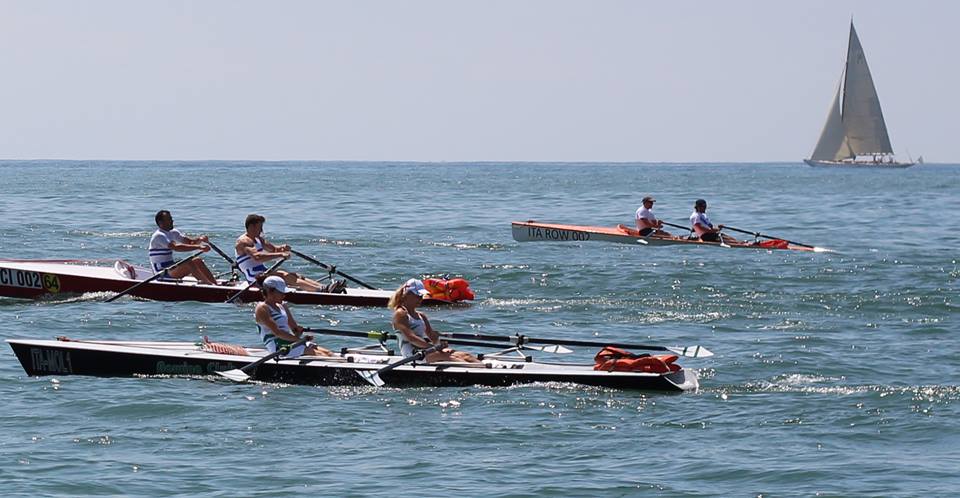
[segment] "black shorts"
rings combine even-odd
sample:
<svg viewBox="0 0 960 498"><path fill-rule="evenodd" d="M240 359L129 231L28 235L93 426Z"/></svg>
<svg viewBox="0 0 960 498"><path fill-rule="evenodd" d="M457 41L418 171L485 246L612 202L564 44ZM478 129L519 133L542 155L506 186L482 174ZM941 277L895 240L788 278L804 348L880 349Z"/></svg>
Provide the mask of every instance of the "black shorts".
<svg viewBox="0 0 960 498"><path fill-rule="evenodd" d="M713 242L721 242L722 240L719 233L716 232L704 233L700 238L702 241Z"/></svg>
<svg viewBox="0 0 960 498"><path fill-rule="evenodd" d="M639 235L644 237L649 235L653 233L655 229L648 227L640 230L639 231Z"/></svg>

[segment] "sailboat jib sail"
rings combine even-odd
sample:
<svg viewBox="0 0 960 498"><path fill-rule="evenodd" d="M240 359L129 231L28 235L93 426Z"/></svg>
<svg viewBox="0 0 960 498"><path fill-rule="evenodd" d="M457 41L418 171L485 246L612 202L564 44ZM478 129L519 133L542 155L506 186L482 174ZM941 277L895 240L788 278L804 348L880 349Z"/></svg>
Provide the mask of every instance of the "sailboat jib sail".
<svg viewBox="0 0 960 498"><path fill-rule="evenodd" d="M897 162L892 158L893 152L879 100L860 40L851 20L847 59L839 85L822 132L811 158L805 161L812 166L843 165L898 167L905 167L914 164ZM858 156L871 158L868 160L858 160Z"/></svg>

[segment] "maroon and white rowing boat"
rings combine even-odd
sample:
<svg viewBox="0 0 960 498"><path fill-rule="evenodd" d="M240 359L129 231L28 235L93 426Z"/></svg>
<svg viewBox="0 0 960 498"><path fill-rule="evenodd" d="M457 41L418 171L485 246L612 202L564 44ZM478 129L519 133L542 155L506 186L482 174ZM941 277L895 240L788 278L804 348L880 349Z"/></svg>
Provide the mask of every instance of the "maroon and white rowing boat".
<svg viewBox="0 0 960 498"><path fill-rule="evenodd" d="M113 266L100 266L61 260L0 260L0 297L35 299L53 298L57 296L101 292L119 293L152 276L153 272L146 268L135 266L120 260L116 261ZM222 282L218 285L203 284L190 277L184 279L166 280L156 280L143 284L129 294L144 299L162 301L180 301L225 302L246 287L246 282ZM286 300L291 303L312 305L385 306L393 293L389 290L347 287L344 292L338 293L298 291L288 294ZM262 296L258 287L251 286L238 296L237 301L252 302L261 300ZM452 304L454 301L427 299L425 305Z"/></svg>

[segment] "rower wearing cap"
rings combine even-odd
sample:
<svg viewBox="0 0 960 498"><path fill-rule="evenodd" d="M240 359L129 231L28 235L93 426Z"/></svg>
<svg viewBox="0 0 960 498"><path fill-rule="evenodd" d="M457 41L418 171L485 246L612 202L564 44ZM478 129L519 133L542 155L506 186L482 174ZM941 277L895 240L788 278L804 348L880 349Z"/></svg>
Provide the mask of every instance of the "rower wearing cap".
<svg viewBox="0 0 960 498"><path fill-rule="evenodd" d="M279 258L288 259L290 255L290 246L285 244L277 246L267 241L263 236L263 225L266 217L256 214L249 214L245 220L245 233L237 239L235 247L236 261L239 268L248 282L253 282L262 274L267 271L264 262ZM270 274L280 276L290 286L300 290L315 292L323 290L324 286L318 282L301 276L296 273L279 270L275 270Z"/></svg>
<svg viewBox="0 0 960 498"><path fill-rule="evenodd" d="M731 237L723 235L720 231L724 228L724 224L719 224L715 227L706 215L707 202L703 199L696 199L694 206L694 210L690 217L691 230L701 241L716 242L735 242L736 240Z"/></svg>
<svg viewBox="0 0 960 498"><path fill-rule="evenodd" d="M208 239L204 234L192 239L175 228L171 213L167 210L159 210L155 216L155 221L158 228L151 236L148 253L152 268L155 274L174 264L173 251L189 251L200 250L205 252L209 251ZM181 278L189 275L194 277L203 284L216 285L216 278L201 259L196 258L168 271L168 276L172 278Z"/></svg>
<svg viewBox="0 0 960 498"><path fill-rule="evenodd" d="M417 279L410 279L399 287L388 302L388 307L394 311L392 322L393 328L397 333L400 352L405 357L413 356L417 351L438 345L443 348L425 355L424 362L435 362L454 361L474 363L482 363L479 359L468 353L450 349L445 342L440 340L438 333L433 329L426 314L416 309L430 293L425 288L422 281Z"/></svg>
<svg viewBox="0 0 960 498"><path fill-rule="evenodd" d="M284 300L287 293L291 291L281 277L273 275L265 278L261 286L264 300L255 307L255 318L261 339L267 350L272 353L301 339L304 329L297 323ZM293 349L285 355L285 358L294 358L305 354L313 356L334 356L332 352L309 341Z"/></svg>
<svg viewBox="0 0 960 498"><path fill-rule="evenodd" d="M656 199L651 196L647 196L642 199L642 206L636 210L636 225L640 235L645 237L654 233L663 236L671 236L668 232L662 230L663 222L657 219L652 210Z"/></svg>

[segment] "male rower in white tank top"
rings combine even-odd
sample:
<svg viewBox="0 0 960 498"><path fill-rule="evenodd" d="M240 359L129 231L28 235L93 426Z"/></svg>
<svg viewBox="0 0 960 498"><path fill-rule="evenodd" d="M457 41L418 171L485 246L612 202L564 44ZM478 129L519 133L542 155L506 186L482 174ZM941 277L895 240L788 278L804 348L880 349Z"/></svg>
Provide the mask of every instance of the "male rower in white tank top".
<svg viewBox="0 0 960 498"><path fill-rule="evenodd" d="M171 213L166 210L161 210L155 214L155 221L158 227L151 237L148 253L152 269L155 274L174 264L173 254L174 250L179 252L201 250L205 252L209 251L208 239L204 234L195 238L186 237L179 230L175 229ZM216 285L216 278L201 259L196 258L166 272L170 278L182 278L190 274L203 284Z"/></svg>
<svg viewBox="0 0 960 498"><path fill-rule="evenodd" d="M248 282L253 282L267 270L265 262L277 259L288 259L291 253L289 245L276 246L265 239L262 234L265 217L257 214L249 214L245 220L245 233L237 239L235 247L236 260L241 272ZM295 273L281 270L275 270L270 274L280 276L290 286L300 290L315 292L320 291L324 286L318 282L301 276Z"/></svg>
<svg viewBox="0 0 960 498"><path fill-rule="evenodd" d="M645 237L654 233L660 236L671 236L668 232L662 230L663 222L657 219L652 210L656 199L651 196L647 196L642 199L642 205L636 212L636 225L640 235Z"/></svg>

